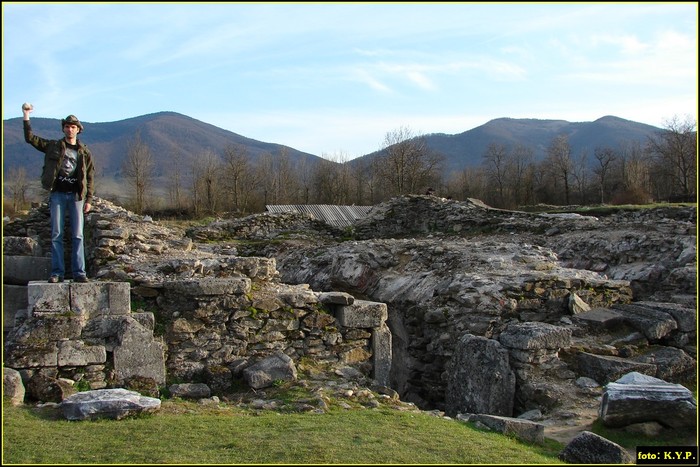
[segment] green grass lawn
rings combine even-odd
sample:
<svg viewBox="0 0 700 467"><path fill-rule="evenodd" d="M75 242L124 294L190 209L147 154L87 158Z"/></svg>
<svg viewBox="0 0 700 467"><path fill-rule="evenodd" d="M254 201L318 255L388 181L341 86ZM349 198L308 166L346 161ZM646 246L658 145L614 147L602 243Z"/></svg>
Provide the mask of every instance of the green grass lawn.
<svg viewBox="0 0 700 467"><path fill-rule="evenodd" d="M56 408L35 408L28 405L16 407L3 403L3 465L12 464L355 464L562 464L556 457L563 445L550 440L543 446L526 444L500 434L481 431L463 422L435 417L423 412L405 412L390 408L345 410L334 408L327 413L283 413L272 411L255 412L224 404L212 407L176 400L165 400L157 413L118 420L67 421Z"/></svg>

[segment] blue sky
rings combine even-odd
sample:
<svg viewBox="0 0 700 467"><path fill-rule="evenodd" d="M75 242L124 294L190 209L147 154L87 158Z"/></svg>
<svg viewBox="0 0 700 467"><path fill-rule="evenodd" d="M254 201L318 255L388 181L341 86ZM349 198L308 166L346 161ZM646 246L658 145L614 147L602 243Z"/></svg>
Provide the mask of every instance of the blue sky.
<svg viewBox="0 0 700 467"><path fill-rule="evenodd" d="M3 2L3 120L21 116L21 104L27 100L35 106L34 117L62 118L73 113L85 122L111 122L162 111L177 112L256 140L287 145L296 149L336 160L348 160L382 148L386 134L404 127L414 134L461 133L499 117L592 121L608 114L661 127L673 117L698 119L698 2L618 3L252 3L41 3Z"/></svg>

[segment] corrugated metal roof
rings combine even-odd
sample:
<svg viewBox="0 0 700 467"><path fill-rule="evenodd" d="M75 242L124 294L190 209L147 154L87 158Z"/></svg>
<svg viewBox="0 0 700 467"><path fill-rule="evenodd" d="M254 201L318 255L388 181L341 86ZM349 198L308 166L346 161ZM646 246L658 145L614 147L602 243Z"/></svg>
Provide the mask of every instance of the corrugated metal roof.
<svg viewBox="0 0 700 467"><path fill-rule="evenodd" d="M351 226L359 219L364 218L373 206L358 206L328 205L266 205L266 210L273 213L292 212L297 212L309 214L313 217L335 227L341 228Z"/></svg>

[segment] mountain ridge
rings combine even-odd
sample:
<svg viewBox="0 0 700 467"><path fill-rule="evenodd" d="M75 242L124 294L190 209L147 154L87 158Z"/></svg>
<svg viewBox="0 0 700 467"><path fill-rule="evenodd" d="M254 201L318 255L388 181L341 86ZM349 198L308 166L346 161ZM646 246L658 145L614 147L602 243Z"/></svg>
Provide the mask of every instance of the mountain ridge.
<svg viewBox="0 0 700 467"><path fill-rule="evenodd" d="M138 132L141 139L149 148L155 163L157 172L163 168L177 156L182 163L195 163L198 157L209 151L220 155L228 145L243 147L250 159L256 162L264 153L277 154L286 152L292 160L318 157L280 144L258 141L172 111L164 111L129 118L113 122L103 122L95 123L81 121L85 129L78 138L92 150L95 159L96 171L100 174L118 177L130 143ZM3 121L3 171L15 165L28 168L36 166L38 151L25 143L23 134L22 117ZM61 138L60 119L33 117L31 120L33 133L46 138Z"/></svg>
<svg viewBox="0 0 700 467"><path fill-rule="evenodd" d="M95 157L98 174L119 177L129 144L137 133L150 150L159 174L174 161L186 164L193 164L208 151L221 155L226 147L232 145L244 150L254 164L266 153L277 157L284 152L293 164L305 159L313 165L323 160L320 156L303 152L282 144L258 141L173 111L162 111L111 122L82 122L86 129L80 139L90 147ZM445 155L445 174L481 164L485 152L490 144L495 143L511 147L522 145L532 148L536 161L545 156L547 147L555 136L567 135L574 157L586 150L591 156L597 146L616 148L631 144L642 143L663 129L609 115L590 122L569 122L565 120L500 117L458 134L435 133L423 135L429 149ZM29 177L38 176L41 166L38 151L24 142L21 117L3 120L3 170L18 166L25 167ZM34 133L46 138L61 138L60 119L36 117L31 120ZM352 159L353 163L380 155L381 150Z"/></svg>

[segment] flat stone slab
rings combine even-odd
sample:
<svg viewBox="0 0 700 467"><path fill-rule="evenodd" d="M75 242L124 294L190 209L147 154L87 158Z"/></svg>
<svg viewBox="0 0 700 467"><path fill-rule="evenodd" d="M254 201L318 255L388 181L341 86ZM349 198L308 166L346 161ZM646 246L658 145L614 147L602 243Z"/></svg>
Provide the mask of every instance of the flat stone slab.
<svg viewBox="0 0 700 467"><path fill-rule="evenodd" d="M161 403L160 399L143 396L137 392L119 388L114 389L104 389L80 392L70 396L63 400L60 405L65 418L69 420L80 420L106 418L119 420L133 414L154 412L160 408Z"/></svg>

